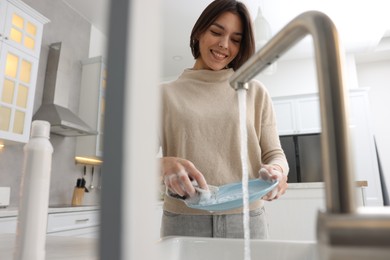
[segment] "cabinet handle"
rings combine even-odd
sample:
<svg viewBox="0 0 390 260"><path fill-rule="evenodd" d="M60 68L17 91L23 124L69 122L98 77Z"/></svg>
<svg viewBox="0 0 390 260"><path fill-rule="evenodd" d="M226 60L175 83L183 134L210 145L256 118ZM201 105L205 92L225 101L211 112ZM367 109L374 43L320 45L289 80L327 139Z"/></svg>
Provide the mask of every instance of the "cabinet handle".
<svg viewBox="0 0 390 260"><path fill-rule="evenodd" d="M84 222L88 222L89 220L89 218L84 218L86 219L78 219L77 218L76 223Z"/></svg>

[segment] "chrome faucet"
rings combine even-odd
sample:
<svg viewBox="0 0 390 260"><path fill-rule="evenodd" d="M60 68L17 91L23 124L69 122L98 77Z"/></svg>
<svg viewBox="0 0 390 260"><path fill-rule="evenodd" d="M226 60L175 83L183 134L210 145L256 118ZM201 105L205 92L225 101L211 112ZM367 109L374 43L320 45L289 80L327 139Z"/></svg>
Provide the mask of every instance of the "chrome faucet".
<svg viewBox="0 0 390 260"><path fill-rule="evenodd" d="M314 11L309 11L298 16L289 23L231 76L230 83L234 89L247 89L249 80L266 68L308 34L312 36L314 44L319 90L322 131L321 137L322 151L322 165L325 185L326 205L326 211L318 213L317 228L317 236L320 248L333 248L337 247L352 248L368 246L384 249L390 249L390 210L383 208L371 208L367 209L357 208L353 183L354 179L351 158L349 132L347 112L347 90L344 83L342 49L338 40L338 34L335 26L328 16L320 12ZM328 258L335 259L333 255L327 254Z"/></svg>

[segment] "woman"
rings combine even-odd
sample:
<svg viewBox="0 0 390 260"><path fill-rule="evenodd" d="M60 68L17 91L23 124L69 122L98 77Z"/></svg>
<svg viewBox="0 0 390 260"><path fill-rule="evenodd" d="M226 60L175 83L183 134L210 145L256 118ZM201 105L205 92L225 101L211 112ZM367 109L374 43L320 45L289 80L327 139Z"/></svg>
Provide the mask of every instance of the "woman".
<svg viewBox="0 0 390 260"><path fill-rule="evenodd" d="M241 181L240 137L238 103L236 93L229 85L229 78L254 52L255 47L251 20L247 8L240 2L233 0L215 0L202 13L194 26L191 35L190 45L195 61L193 68L184 70L178 79L162 86L162 126L161 141L163 157L161 159L161 176L166 186L171 192L180 196L195 196L195 190L192 181L196 181L201 188L208 189L208 185L218 186ZM279 180L279 186L263 198L250 204L250 222L251 238L267 238L267 231L262 200L275 200L284 193L287 187L288 165L280 144L271 100L263 85L257 81L250 81L247 93L248 160L249 178L268 178ZM189 208L181 201L165 195L161 232L161 236L195 236L240 238L244 236L242 216L242 208L228 211L215 213Z"/></svg>

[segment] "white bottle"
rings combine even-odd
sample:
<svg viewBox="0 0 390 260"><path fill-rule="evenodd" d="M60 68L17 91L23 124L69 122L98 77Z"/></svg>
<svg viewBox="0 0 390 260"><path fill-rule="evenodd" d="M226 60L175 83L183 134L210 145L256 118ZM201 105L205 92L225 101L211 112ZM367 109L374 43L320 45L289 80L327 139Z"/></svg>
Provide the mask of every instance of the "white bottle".
<svg viewBox="0 0 390 260"><path fill-rule="evenodd" d="M24 159L23 170L20 188L20 197L18 219L14 257L15 260L45 260L45 251L47 220L48 213L49 195L51 167L53 148L49 140L50 132L50 126L49 122L37 120L32 122L32 128L29 142L24 147Z"/></svg>

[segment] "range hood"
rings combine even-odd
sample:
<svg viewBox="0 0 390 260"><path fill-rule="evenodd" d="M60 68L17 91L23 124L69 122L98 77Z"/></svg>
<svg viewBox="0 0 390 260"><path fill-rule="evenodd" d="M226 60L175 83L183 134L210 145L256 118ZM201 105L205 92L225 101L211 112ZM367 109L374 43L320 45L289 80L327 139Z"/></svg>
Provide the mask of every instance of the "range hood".
<svg viewBox="0 0 390 260"><path fill-rule="evenodd" d="M51 125L51 133L66 136L74 136L97 135L97 131L94 130L68 108L68 102L69 76L71 66L71 62L67 60L68 56L64 55L64 50L61 51L62 42L50 44L44 84L42 105L38 110L33 117L33 120L43 120L48 121Z"/></svg>

